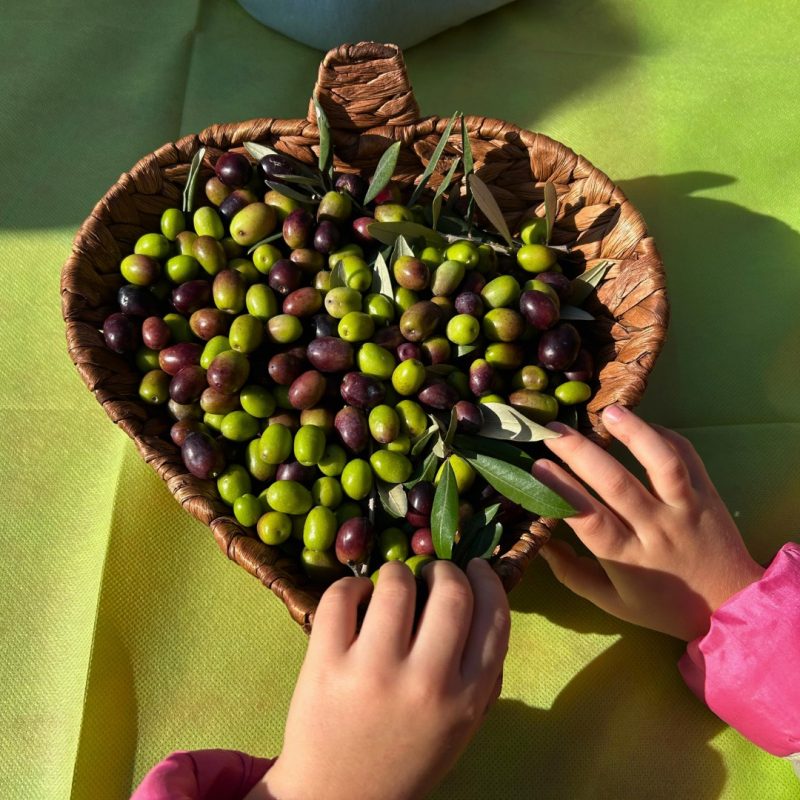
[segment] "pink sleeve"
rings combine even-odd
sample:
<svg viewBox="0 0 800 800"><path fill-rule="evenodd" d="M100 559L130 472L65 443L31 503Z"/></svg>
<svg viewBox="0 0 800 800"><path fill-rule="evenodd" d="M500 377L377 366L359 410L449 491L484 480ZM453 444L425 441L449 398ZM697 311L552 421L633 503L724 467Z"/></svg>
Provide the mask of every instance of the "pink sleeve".
<svg viewBox="0 0 800 800"><path fill-rule="evenodd" d="M131 800L242 800L273 764L273 760L257 758L237 751L221 750L217 749L173 753L150 770L132 796Z"/></svg>
<svg viewBox="0 0 800 800"><path fill-rule="evenodd" d="M760 747L774 755L787 756L800 752L800 588L800 545L788 542L780 551L760 580L750 585L732 597L713 614L709 630L705 636L691 642L679 664L682 675L691 689L718 716Z"/></svg>

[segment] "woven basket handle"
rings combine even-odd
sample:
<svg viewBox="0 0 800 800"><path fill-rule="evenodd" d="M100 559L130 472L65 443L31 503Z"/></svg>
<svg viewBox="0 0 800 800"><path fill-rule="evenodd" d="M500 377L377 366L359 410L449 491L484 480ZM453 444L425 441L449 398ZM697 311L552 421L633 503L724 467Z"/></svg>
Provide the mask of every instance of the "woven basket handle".
<svg viewBox="0 0 800 800"><path fill-rule="evenodd" d="M387 125L407 125L419 120L419 109L410 84L401 50L397 45L363 42L355 45L343 45L328 52L320 66L313 96L317 98L326 114L331 128L343 131L357 131ZM316 123L313 101L309 103L309 122Z"/></svg>

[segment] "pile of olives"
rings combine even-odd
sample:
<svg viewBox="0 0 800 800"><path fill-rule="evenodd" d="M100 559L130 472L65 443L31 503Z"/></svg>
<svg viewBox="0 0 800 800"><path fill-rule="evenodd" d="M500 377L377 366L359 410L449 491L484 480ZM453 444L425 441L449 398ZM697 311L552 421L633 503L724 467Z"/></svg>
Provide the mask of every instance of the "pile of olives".
<svg viewBox="0 0 800 800"><path fill-rule="evenodd" d="M303 203L287 187L300 166L289 157L269 154L256 163L234 150L216 159L214 175L205 183L206 203L189 215L174 207L163 212L159 230L143 234L120 264L119 311L108 316L102 328L106 344L114 352L128 355L142 373L139 396L147 405L166 408L174 421L169 432L188 470L200 479L216 479L219 494L238 521L269 545L281 547L299 559L312 579L328 581L341 575L345 565L369 564L372 570L385 560L404 560L416 569L435 555L429 523L438 474L419 480L419 468L429 448L415 448L438 415L446 426L452 412L459 432L475 435L482 431L484 403L506 403L536 422L546 423L590 397L594 363L575 326L559 319L560 305L568 300L572 285L544 240L543 219L529 219L518 233L523 243L512 257L486 240L450 236L441 249L416 240L393 252L370 235L373 223L423 222L424 207L403 205L400 189L392 183L365 205L366 180L344 173L312 203ZM456 479L463 520L490 502L501 502L500 522L507 523L520 516L520 508L498 496L464 458L448 455ZM392 519L376 501L376 487L409 483L405 519ZM380 252L388 262L392 291L379 291L373 272Z"/></svg>

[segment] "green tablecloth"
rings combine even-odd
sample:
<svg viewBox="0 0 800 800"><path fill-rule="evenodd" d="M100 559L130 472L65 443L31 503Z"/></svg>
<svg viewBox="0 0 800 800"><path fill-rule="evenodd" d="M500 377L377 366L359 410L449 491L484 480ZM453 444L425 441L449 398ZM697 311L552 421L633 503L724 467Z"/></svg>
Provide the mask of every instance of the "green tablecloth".
<svg viewBox="0 0 800 800"><path fill-rule="evenodd" d="M283 720L306 641L274 596L221 555L207 530L185 515L86 391L66 355L58 296L59 273L74 231L103 191L144 152L211 123L259 116L303 117L321 55L255 24L232 0L57 3L0 2L0 183L0 365L0 487L4 553L0 566L0 675L0 783L5 797L124 799L149 766L175 748L230 747L264 755L278 752ZM642 408L650 418L685 432L700 449L756 556L764 559L795 532L800 502L799 356L800 220L797 192L800 148L798 18L794 1L722 4L699 0L579 2L517 2L409 50L407 64L423 112L447 115L456 109L504 118L561 139L621 182L652 228L666 263L673 314L670 337ZM503 697L457 769L435 795L444 798L787 798L798 794L788 765L762 754L702 707L683 685L674 667L681 645L606 617L556 584L539 563L512 596L513 629Z"/></svg>

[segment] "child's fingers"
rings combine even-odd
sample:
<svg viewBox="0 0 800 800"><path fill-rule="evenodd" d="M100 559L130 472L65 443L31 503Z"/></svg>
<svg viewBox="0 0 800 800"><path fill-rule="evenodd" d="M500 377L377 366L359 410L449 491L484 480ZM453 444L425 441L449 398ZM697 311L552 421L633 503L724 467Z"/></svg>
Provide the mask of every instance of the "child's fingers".
<svg viewBox="0 0 800 800"><path fill-rule="evenodd" d="M398 562L388 562L381 567L377 583L361 628L359 639L369 653L379 659L398 659L403 658L408 654L413 628L416 598L416 584L412 573L405 564Z"/></svg>
<svg viewBox="0 0 800 800"><path fill-rule="evenodd" d="M330 586L323 595L315 613L308 651L323 651L329 653L342 653L350 647L356 636L358 609L369 597L372 591L372 582L365 578L348 577L340 580Z"/></svg>
<svg viewBox="0 0 800 800"><path fill-rule="evenodd" d="M578 514L564 519L586 546L598 557L608 557L635 536L634 532L598 501L576 480L557 464L546 459L538 459L533 466L534 476L560 495L578 510Z"/></svg>
<svg viewBox="0 0 800 800"><path fill-rule="evenodd" d="M565 462L582 481L595 490L602 500L621 518L630 523L630 528L635 528L635 522L649 518L654 500L650 492L613 457L600 447L573 429L559 423L551 423L548 427L560 433L561 437L544 440L545 445Z"/></svg>
<svg viewBox="0 0 800 800"><path fill-rule="evenodd" d="M467 566L467 576L471 586L474 599L472 621L461 664L462 676L466 683L483 682L482 688L486 693L487 704L491 699L491 693L495 688L497 677L501 672L508 646L510 626L510 615L507 595L498 576L487 562L481 559L473 559Z"/></svg>
<svg viewBox="0 0 800 800"><path fill-rule="evenodd" d="M670 429L654 424L653 427L672 444L685 463L693 486L698 489L705 487L711 482L704 464L691 442L683 436Z"/></svg>
<svg viewBox="0 0 800 800"><path fill-rule="evenodd" d="M601 609L615 616L620 616L620 599L615 587L599 563L591 558L577 555L570 545L560 540L550 539L539 551L541 556L547 563L557 580L577 595L588 600Z"/></svg>
<svg viewBox="0 0 800 800"><path fill-rule="evenodd" d="M412 658L419 661L431 675L441 677L459 667L472 620L473 602L472 588L463 571L450 562L441 560L429 564L423 571L423 577L429 588L429 594L418 625L416 637L412 647Z"/></svg>
<svg viewBox="0 0 800 800"><path fill-rule="evenodd" d="M604 423L611 434L626 446L632 454L646 470L654 492L664 502L670 505L679 505L689 497L692 487L689 471L682 455L675 447L670 439L664 436L629 410L621 406L613 405L605 409L602 416Z"/></svg>

